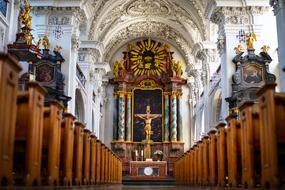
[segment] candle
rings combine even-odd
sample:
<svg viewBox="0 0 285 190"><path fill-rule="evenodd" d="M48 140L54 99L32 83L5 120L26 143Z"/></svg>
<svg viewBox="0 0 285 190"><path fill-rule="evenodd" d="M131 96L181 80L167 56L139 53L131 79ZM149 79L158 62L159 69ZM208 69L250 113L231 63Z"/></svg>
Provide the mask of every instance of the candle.
<svg viewBox="0 0 285 190"><path fill-rule="evenodd" d="M141 150L141 155L143 158L143 150Z"/></svg>
<svg viewBox="0 0 285 190"><path fill-rule="evenodd" d="M135 156L138 156L138 152L139 151L135 150Z"/></svg>

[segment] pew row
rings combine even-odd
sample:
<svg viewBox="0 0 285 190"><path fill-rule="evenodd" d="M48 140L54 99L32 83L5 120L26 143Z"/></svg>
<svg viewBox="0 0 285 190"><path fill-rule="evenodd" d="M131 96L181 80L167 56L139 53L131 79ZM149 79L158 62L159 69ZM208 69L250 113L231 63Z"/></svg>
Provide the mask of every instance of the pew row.
<svg viewBox="0 0 285 190"><path fill-rule="evenodd" d="M205 136L179 158L175 163L175 169L174 174L178 184L190 185L202 185L239 188L239 187L248 188L280 188L285 186L285 162L283 162L285 155L285 93L275 93L275 84L267 84L257 92L258 102L245 101L238 107L239 111L238 115L231 115L226 118L227 124L221 123L216 126L216 130L212 130Z"/></svg>
<svg viewBox="0 0 285 190"><path fill-rule="evenodd" d="M52 100L46 103L45 98L46 90L40 86L37 82L31 81L27 83L24 90L18 92L18 81L21 68L15 60L8 55L0 53L0 143L0 189L5 188L14 189L14 186L38 186L39 189L43 186L52 186L93 185L97 183L122 183L122 162L109 148L97 139L95 135L85 128L84 124L78 122L72 114L65 113L62 105L58 102ZM104 157L100 157L101 153ZM104 162L103 166L100 164Z"/></svg>

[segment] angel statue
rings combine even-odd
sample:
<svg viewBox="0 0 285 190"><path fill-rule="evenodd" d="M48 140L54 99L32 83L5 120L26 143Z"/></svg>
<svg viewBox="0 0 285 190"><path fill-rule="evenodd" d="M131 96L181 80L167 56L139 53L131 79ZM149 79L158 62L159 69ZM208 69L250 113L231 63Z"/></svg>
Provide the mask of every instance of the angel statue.
<svg viewBox="0 0 285 190"><path fill-rule="evenodd" d="M246 43L247 47L247 49L254 49L253 43L255 42L253 41L257 41L256 34L254 33L247 33L246 37L247 37Z"/></svg>

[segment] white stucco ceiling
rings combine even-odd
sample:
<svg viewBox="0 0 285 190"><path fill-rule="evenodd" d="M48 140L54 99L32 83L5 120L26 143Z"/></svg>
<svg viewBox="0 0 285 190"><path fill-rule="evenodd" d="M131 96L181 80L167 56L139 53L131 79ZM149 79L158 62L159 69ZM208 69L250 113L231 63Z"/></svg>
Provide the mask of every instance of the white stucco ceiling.
<svg viewBox="0 0 285 190"><path fill-rule="evenodd" d="M109 61L114 53L124 44L125 44L131 40L144 37L154 37L168 41L178 47L187 62L191 62L191 51L195 43L206 40L206 22L203 15L207 0L100 0L94 1L93 6L95 7L90 26L89 39L102 42L105 49L104 60Z"/></svg>

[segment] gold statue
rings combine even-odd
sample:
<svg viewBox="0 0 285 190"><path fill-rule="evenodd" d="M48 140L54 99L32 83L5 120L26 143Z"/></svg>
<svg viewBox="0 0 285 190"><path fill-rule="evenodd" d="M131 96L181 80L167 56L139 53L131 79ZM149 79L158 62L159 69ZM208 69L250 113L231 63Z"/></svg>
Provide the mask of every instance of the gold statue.
<svg viewBox="0 0 285 190"><path fill-rule="evenodd" d="M41 40L40 37L36 43L37 50L38 49L40 49Z"/></svg>
<svg viewBox="0 0 285 190"><path fill-rule="evenodd" d="M268 50L271 48L269 46L265 45L261 48L261 52L268 53Z"/></svg>
<svg viewBox="0 0 285 190"><path fill-rule="evenodd" d="M176 73L176 75L177 77L181 77L183 73L182 68L182 63L179 61L173 61L172 64L173 69Z"/></svg>
<svg viewBox="0 0 285 190"><path fill-rule="evenodd" d="M31 6L28 1L29 0L26 0L25 3L24 9L23 7L21 10L21 12L19 16L19 22L25 26L29 31L32 30L32 17L30 16L31 10Z"/></svg>
<svg viewBox="0 0 285 190"><path fill-rule="evenodd" d="M242 45L240 43L238 46L234 48L235 51L237 55L238 55L243 52L244 52L244 49Z"/></svg>
<svg viewBox="0 0 285 190"><path fill-rule="evenodd" d="M151 130L151 123L152 119L157 119L155 118L161 117L161 114L150 114L151 110L150 111L150 106L148 105L146 109L146 114L135 114L135 117L138 117L144 120L145 120L145 126L144 130L146 135L146 141L149 142L150 140L151 135L153 132Z"/></svg>
<svg viewBox="0 0 285 190"><path fill-rule="evenodd" d="M116 77L118 77L119 71L119 63L117 60L113 65L113 70L115 78Z"/></svg>
<svg viewBox="0 0 285 190"><path fill-rule="evenodd" d="M49 45L49 40L47 35L46 35L43 37L42 44L44 47L44 49L48 49L50 44Z"/></svg>
<svg viewBox="0 0 285 190"><path fill-rule="evenodd" d="M254 44L253 46L254 41L257 41L256 34L254 33L248 33L246 34L247 40L246 39L247 49L254 49Z"/></svg>

